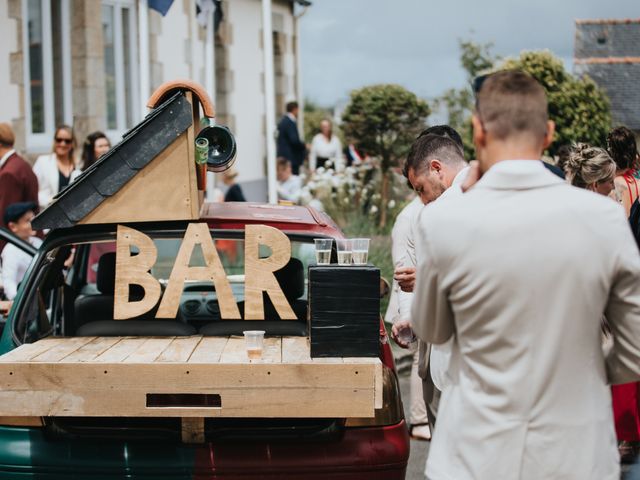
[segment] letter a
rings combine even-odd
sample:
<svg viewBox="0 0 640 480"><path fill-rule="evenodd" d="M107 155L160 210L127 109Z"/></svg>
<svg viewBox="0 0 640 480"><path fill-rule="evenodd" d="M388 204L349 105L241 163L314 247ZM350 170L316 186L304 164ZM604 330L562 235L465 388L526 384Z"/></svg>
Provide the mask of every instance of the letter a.
<svg viewBox="0 0 640 480"><path fill-rule="evenodd" d="M293 320L297 318L283 292L273 272L279 270L289 262L291 255L291 245L287 236L277 229L263 225L245 225L245 320L259 320L264 319L263 291L267 292L280 318L284 320ZM272 255L266 258L259 258L259 244L268 246L272 250Z"/></svg>
<svg viewBox="0 0 640 480"><path fill-rule="evenodd" d="M117 230L116 264L114 302L114 319L121 320L137 317L151 310L157 303L161 294L161 288L159 283L149 272L155 263L157 256L157 250L151 238L135 229L118 225ZM140 285L145 291L144 297L138 301L129 301L129 285ZM140 250L137 255L131 256L131 246L135 246Z"/></svg>
<svg viewBox="0 0 640 480"><path fill-rule="evenodd" d="M224 270L206 223L190 223L188 227L174 264L167 287L156 316L158 318L175 318L178 310L185 280L210 281L214 283L222 319L241 319L240 313ZM195 244L200 244L203 253L206 267L189 267L189 263Z"/></svg>

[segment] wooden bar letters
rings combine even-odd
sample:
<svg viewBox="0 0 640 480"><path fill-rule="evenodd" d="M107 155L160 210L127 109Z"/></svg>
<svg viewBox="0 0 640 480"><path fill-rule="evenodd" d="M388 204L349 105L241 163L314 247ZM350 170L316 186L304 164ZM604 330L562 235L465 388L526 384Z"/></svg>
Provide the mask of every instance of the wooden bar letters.
<svg viewBox="0 0 640 480"><path fill-rule="evenodd" d="M206 223L191 223L188 227L178 253L165 291L163 296L160 284L150 272L157 259L157 250L151 238L135 229L118 225L117 236L114 311L114 319L123 320L140 316L154 308L162 296L155 318L176 318L185 281L209 281L214 284L222 320L241 319L240 311ZM290 259L291 247L288 237L277 229L263 225L247 225L245 237L245 320L264 320L263 291L269 296L281 319L297 319L273 273L285 266ZM204 256L205 266L189 266L190 258L196 245L200 245ZM145 291L142 299L131 301L129 295L130 285L141 285ZM259 245L265 245L271 249L271 256L264 258L259 257ZM132 246L138 250L137 254L132 254Z"/></svg>

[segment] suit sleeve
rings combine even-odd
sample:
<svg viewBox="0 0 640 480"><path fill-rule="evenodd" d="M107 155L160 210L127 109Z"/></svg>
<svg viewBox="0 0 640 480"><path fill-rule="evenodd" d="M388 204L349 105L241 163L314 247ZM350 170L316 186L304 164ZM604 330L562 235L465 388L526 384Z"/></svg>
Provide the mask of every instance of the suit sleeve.
<svg viewBox="0 0 640 480"><path fill-rule="evenodd" d="M306 148L305 144L300 140L299 133L297 127L295 123L291 121L292 122L288 122L287 128L285 130L285 134L288 138L291 145L298 150L305 152Z"/></svg>
<svg viewBox="0 0 640 480"><path fill-rule="evenodd" d="M638 252L638 248L625 219L620 214L620 220L624 222L624 226L620 230L620 236L623 240L618 257L616 270L605 313L608 322L612 330L614 345L607 358L607 373L611 384L618 384L640 380L640 256Z"/></svg>
<svg viewBox="0 0 640 480"><path fill-rule="evenodd" d="M427 343L440 344L445 342L454 334L454 319L446 291L443 288L441 274L436 263L436 257L424 228L422 214L418 220L420 224L416 230L417 236L416 240L420 247L416 277L416 283L414 291L411 315L413 332L422 340Z"/></svg>

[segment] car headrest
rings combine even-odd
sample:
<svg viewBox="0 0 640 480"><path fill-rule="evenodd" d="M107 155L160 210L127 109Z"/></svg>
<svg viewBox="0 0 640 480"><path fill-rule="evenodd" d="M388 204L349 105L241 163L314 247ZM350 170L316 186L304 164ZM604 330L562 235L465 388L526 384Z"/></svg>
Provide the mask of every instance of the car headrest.
<svg viewBox="0 0 640 480"><path fill-rule="evenodd" d="M305 287L304 280L304 267L301 261L296 258L291 258L287 264L282 268L274 273L275 276L287 300L292 301L297 299L303 296Z"/></svg>
<svg viewBox="0 0 640 480"><path fill-rule="evenodd" d="M101 256L98 263L96 284L98 291L105 295L113 295L115 290L115 280L116 258L116 252L108 252Z"/></svg>

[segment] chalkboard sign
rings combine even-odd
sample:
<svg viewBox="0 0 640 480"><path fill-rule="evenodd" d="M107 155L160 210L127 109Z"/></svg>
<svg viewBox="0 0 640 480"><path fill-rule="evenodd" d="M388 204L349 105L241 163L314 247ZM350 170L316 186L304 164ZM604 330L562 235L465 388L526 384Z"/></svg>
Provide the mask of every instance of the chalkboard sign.
<svg viewBox="0 0 640 480"><path fill-rule="evenodd" d="M312 358L323 357L379 357L380 301L379 295L380 283L380 270L372 266L356 266L323 265L309 267L310 354Z"/></svg>

